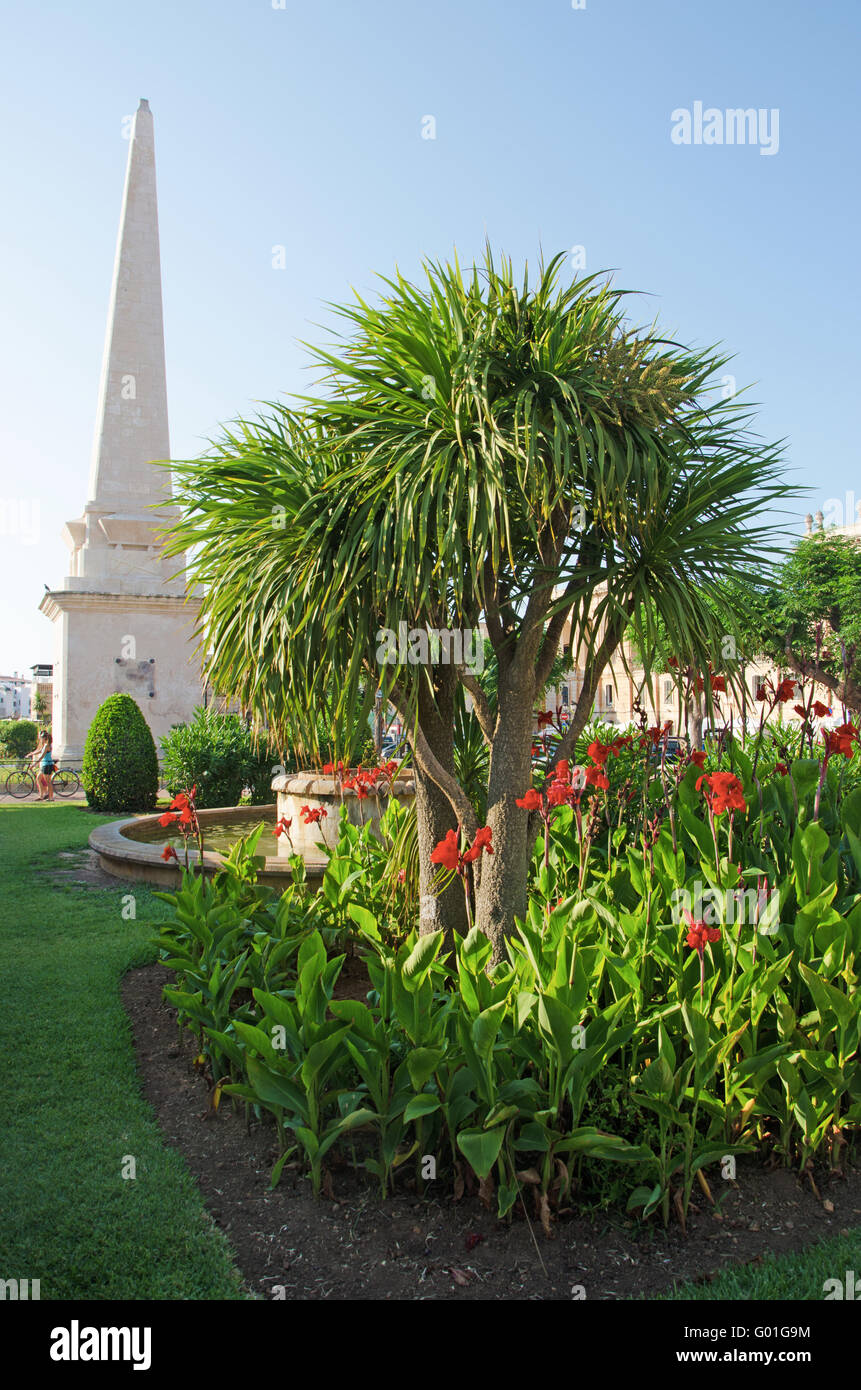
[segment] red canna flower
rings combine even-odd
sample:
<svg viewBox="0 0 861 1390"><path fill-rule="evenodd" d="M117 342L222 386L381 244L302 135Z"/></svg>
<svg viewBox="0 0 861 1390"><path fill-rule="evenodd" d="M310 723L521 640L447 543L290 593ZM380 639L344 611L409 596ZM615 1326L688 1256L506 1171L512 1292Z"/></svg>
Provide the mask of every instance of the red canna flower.
<svg viewBox="0 0 861 1390"><path fill-rule="evenodd" d="M775 770L781 775L788 775L789 769L787 765L783 762L777 762L775 766Z"/></svg>
<svg viewBox="0 0 861 1390"><path fill-rule="evenodd" d="M585 773L585 779L586 785L591 785L601 789L609 789L610 784L607 775L600 766L588 768Z"/></svg>
<svg viewBox="0 0 861 1390"><path fill-rule="evenodd" d="M528 811L539 810L542 805L542 800L540 794L533 788L529 788L523 797L516 800L516 805Z"/></svg>
<svg viewBox="0 0 861 1390"><path fill-rule="evenodd" d="M775 702L786 703L794 697L796 682L790 678L784 678L777 687L775 691Z"/></svg>
<svg viewBox="0 0 861 1390"><path fill-rule="evenodd" d="M611 745L605 745L597 741L593 741L588 747L587 751L588 755L598 767L603 767L611 750Z"/></svg>
<svg viewBox="0 0 861 1390"><path fill-rule="evenodd" d="M800 705L794 705L793 709L800 717L805 718L807 713L804 707Z"/></svg>
<svg viewBox="0 0 861 1390"><path fill-rule="evenodd" d="M171 826L178 817L169 811L162 814L159 818L159 824L164 827Z"/></svg>
<svg viewBox="0 0 861 1390"><path fill-rule="evenodd" d="M553 715L551 711L542 711L537 714L537 725L539 730L553 723Z"/></svg>
<svg viewBox="0 0 861 1390"><path fill-rule="evenodd" d="M852 734L837 730L823 733L826 760L835 755L851 757L853 750L853 742L857 735L854 729Z"/></svg>
<svg viewBox="0 0 861 1390"><path fill-rule="evenodd" d="M567 781L557 780L551 782L547 790L547 805L551 808L573 803L577 795L575 791Z"/></svg>
<svg viewBox="0 0 861 1390"><path fill-rule="evenodd" d="M816 700L813 705L813 712L816 717L820 719L831 715L831 708L826 706L820 701Z"/></svg>
<svg viewBox="0 0 861 1390"><path fill-rule="evenodd" d="M747 806L743 794L743 787L740 781L733 773L718 770L710 775L704 774L696 781L696 789L700 790L705 786L704 794L712 812L718 816L728 810L747 811Z"/></svg>
<svg viewBox="0 0 861 1390"><path fill-rule="evenodd" d="M684 914L689 927L686 939L686 944L700 953L704 951L705 945L710 942L716 942L720 939L721 933L720 927L711 927L703 920L695 920L690 912L686 908Z"/></svg>
<svg viewBox="0 0 861 1390"><path fill-rule="evenodd" d="M477 830L472 846L463 853L463 863L471 863L478 859L483 851L492 854L493 850L491 841L492 832L490 827L486 826Z"/></svg>
<svg viewBox="0 0 861 1390"><path fill-rule="evenodd" d="M715 942L720 939L721 931L719 927L710 928L704 920L695 920L690 912L686 908L683 912L689 928L686 937L686 944L698 952L700 968L700 993L702 998L704 988L705 946L710 942Z"/></svg>
<svg viewBox="0 0 861 1390"><path fill-rule="evenodd" d="M677 668L679 664L678 659L674 656L668 657L668 666L672 668Z"/></svg>
<svg viewBox="0 0 861 1390"><path fill-rule="evenodd" d="M161 856L163 860L167 861L179 859L175 850L171 845L166 845L163 850Z"/></svg>
<svg viewBox="0 0 861 1390"><path fill-rule="evenodd" d="M326 808L322 807L310 808L307 805L300 808L300 815L307 826L313 823L319 824L323 818L328 817L328 812Z"/></svg>
<svg viewBox="0 0 861 1390"><path fill-rule="evenodd" d="M713 693L726 693L726 681L724 676L711 676L711 689Z"/></svg>
<svg viewBox="0 0 861 1390"><path fill-rule="evenodd" d="M667 720L663 726L656 725L648 729L644 740L641 740L641 744L650 741L655 748L668 736L671 725L671 721Z"/></svg>
<svg viewBox="0 0 861 1390"><path fill-rule="evenodd" d="M442 841L438 843L431 855L431 863L440 865L449 870L457 870L459 866L459 858L458 835L455 830L450 829Z"/></svg>
<svg viewBox="0 0 861 1390"><path fill-rule="evenodd" d="M278 820L274 829L275 838L279 838L283 834L287 834L289 840L289 831L293 820L283 817Z"/></svg>
<svg viewBox="0 0 861 1390"><path fill-rule="evenodd" d="M689 762L698 768L703 769L705 765L706 755L705 750L695 750L690 753Z"/></svg>
<svg viewBox="0 0 861 1390"><path fill-rule="evenodd" d="M459 849L459 831L449 830L443 840L438 843L431 855L431 863L438 864L449 870L464 874L466 864L473 863L485 850L489 853L494 853L491 842L492 832L490 827L486 826L477 830L472 846L461 853Z"/></svg>

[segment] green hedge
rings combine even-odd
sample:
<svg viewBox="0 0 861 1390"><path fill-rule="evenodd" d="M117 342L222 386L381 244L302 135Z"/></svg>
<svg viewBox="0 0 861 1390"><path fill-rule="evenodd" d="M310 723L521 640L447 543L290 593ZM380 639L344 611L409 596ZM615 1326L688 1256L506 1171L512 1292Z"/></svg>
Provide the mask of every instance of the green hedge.
<svg viewBox="0 0 861 1390"><path fill-rule="evenodd" d="M174 726L162 740L164 782L171 794L196 787L196 804L200 809L237 805L246 786L250 789L252 802L256 804L274 803L275 795L271 790L272 770L279 762L278 755L263 743L258 743L239 715L218 713L211 709L196 708L192 722Z"/></svg>
<svg viewBox="0 0 861 1390"><path fill-rule="evenodd" d="M30 720L23 719L19 720L0 720L0 752L3 756L13 758L21 758L34 750L38 741L38 725Z"/></svg>
<svg viewBox="0 0 861 1390"><path fill-rule="evenodd" d="M158 791L158 760L152 735L142 712L133 698L126 694L115 694L107 698L99 709L88 731L82 768L82 780L88 802L96 810L110 812L155 810Z"/></svg>

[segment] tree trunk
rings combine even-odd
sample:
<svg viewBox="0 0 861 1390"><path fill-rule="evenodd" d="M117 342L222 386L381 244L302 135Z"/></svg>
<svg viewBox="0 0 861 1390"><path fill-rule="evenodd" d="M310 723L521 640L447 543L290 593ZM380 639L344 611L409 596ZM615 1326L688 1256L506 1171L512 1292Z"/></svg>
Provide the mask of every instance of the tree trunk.
<svg viewBox="0 0 861 1390"><path fill-rule="evenodd" d="M689 718L688 723L690 731L690 751L703 749L703 730L705 715L704 704L696 697L689 706Z"/></svg>
<svg viewBox="0 0 861 1390"><path fill-rule="evenodd" d="M509 672L499 685L499 717L490 755L487 823L492 830L493 854L483 856L476 906L476 924L489 938L493 946L493 962L502 958L505 938L513 933L515 917L525 918L527 901L528 814L515 804L531 784L531 733L535 692L534 668L524 673Z"/></svg>
<svg viewBox="0 0 861 1390"><path fill-rule="evenodd" d="M415 763L417 829L418 835L420 911L419 930L422 935L444 929L449 937L453 932L465 936L468 926L462 881L457 877L440 893L434 889L434 880L439 871L430 861L432 851L449 830L457 828L457 818L447 796ZM426 684L422 683L418 698L419 723L433 753L445 770L454 775L454 700L455 678L453 668L440 666L434 674L435 702Z"/></svg>

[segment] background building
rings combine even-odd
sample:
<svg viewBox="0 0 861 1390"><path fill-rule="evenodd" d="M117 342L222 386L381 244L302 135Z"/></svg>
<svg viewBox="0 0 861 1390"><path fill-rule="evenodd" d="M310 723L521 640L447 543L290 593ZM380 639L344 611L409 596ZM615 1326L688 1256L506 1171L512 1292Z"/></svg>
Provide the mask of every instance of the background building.
<svg viewBox="0 0 861 1390"><path fill-rule="evenodd" d="M31 684L29 678L17 672L10 676L0 675L0 719L26 719L30 717L31 701Z"/></svg>

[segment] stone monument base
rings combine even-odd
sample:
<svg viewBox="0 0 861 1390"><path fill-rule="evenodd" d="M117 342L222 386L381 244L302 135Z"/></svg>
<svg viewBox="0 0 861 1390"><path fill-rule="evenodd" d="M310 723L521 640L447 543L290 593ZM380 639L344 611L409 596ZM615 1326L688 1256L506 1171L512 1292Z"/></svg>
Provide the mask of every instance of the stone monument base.
<svg viewBox="0 0 861 1390"><path fill-rule="evenodd" d="M195 707L203 703L202 683L194 652L193 634L199 607L198 601L180 596L108 593L64 589L45 593L39 608L54 622L55 642L52 724L54 756L61 762L80 768L88 729L98 708L111 693L129 693L138 702L160 753L160 740L176 724L190 720Z"/></svg>

